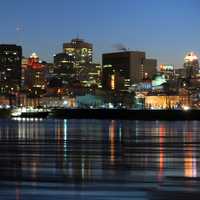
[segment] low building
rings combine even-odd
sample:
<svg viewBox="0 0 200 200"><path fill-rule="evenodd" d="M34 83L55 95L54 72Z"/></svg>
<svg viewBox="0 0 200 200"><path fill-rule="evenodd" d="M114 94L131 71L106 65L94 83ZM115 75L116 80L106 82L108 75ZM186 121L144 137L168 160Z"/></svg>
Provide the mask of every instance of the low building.
<svg viewBox="0 0 200 200"><path fill-rule="evenodd" d="M189 105L189 101L188 96L177 96L179 95L173 96L169 96L161 95L163 96L156 95L158 96L154 95L156 96L145 96L145 108L148 109L179 109L184 106L188 106Z"/></svg>
<svg viewBox="0 0 200 200"><path fill-rule="evenodd" d="M6 96L2 96L1 94L0 99L0 107L3 107L4 108L10 105L10 98Z"/></svg>
<svg viewBox="0 0 200 200"><path fill-rule="evenodd" d="M75 98L71 98L67 96L51 95L44 95L44 96L40 98L40 106L44 107L45 108L74 108L76 107L76 103Z"/></svg>
<svg viewBox="0 0 200 200"><path fill-rule="evenodd" d="M103 107L101 106L105 103L104 102L103 98L97 96L91 95L83 95L85 96L80 96L76 97L76 102L78 107L81 108L96 108Z"/></svg>

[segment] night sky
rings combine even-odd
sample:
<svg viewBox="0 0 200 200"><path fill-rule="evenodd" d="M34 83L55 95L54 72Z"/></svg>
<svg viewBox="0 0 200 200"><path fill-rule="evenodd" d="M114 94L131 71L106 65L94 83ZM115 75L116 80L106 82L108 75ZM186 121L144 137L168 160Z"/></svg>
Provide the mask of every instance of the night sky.
<svg viewBox="0 0 200 200"><path fill-rule="evenodd" d="M101 54L106 52L115 51L116 44L122 44L131 50L137 50L146 51L148 57L157 58L160 63L174 64L177 66L182 66L184 55L189 51L194 51L200 56L200 0L70 0L1 0L0 9L0 22L1 26L0 33L0 43L20 43L23 47L24 55L29 56L33 51L37 52L41 59L49 61L53 61L53 54L61 52L62 48L62 43L70 40L78 35L88 41L94 44L95 57L95 61L101 62ZM21 31L16 31L17 26Z"/></svg>

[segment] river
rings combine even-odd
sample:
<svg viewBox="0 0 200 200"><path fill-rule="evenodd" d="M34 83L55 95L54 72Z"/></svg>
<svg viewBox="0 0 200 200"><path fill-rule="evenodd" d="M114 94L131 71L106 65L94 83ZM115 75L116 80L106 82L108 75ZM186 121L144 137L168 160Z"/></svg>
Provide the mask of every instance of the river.
<svg viewBox="0 0 200 200"><path fill-rule="evenodd" d="M200 122L196 121L142 121L98 120L81 120L27 119L18 118L14 119L0 119L0 199L7 199L25 200L23 199L62 200L66 199L75 200L98 200L159 199L200 199Z"/></svg>

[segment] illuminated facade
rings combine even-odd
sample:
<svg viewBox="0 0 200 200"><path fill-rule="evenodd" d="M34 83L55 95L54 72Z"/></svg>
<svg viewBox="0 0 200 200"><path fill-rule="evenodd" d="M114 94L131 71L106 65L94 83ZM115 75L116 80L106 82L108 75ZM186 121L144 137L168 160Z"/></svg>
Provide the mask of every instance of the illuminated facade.
<svg viewBox="0 0 200 200"><path fill-rule="evenodd" d="M199 61L197 55L193 52L188 53L185 57L184 62L185 60L184 66L185 72L185 76L187 79L196 78L196 75L199 74Z"/></svg>
<svg viewBox="0 0 200 200"><path fill-rule="evenodd" d="M61 98L58 94L58 96L52 95L54 96L49 95L45 95L41 98L40 99L40 105L46 108L75 108L76 106L76 102L75 98L71 98L67 96L62 96Z"/></svg>
<svg viewBox="0 0 200 200"><path fill-rule="evenodd" d="M24 85L27 92L28 90L29 94L36 96L41 94L44 93L44 92L46 88L45 68L45 67L40 61L38 56L34 53L33 53L30 58L27 59L27 64L25 68L24 66Z"/></svg>
<svg viewBox="0 0 200 200"><path fill-rule="evenodd" d="M63 83L68 84L77 80L81 82L85 81L86 83L87 79L83 79L84 73L84 72L89 70L88 69L92 64L93 49L93 45L89 43L88 43L83 40L76 38L77 39L72 39L71 42L63 44L63 52L55 55L54 57L55 73L58 76L63 80Z"/></svg>
<svg viewBox="0 0 200 200"><path fill-rule="evenodd" d="M102 64L103 62L102 77L102 85L104 89L109 90L122 91L126 91L134 84L141 82L145 78L152 78L155 73L156 73L157 61L153 59L146 59L145 54L144 52L139 52L129 51L127 52L119 52L115 53L103 54L103 59Z"/></svg>
<svg viewBox="0 0 200 200"><path fill-rule="evenodd" d="M160 73L164 75L166 79L167 80L171 80L175 77L175 73L174 66L173 65L161 64L160 67Z"/></svg>
<svg viewBox="0 0 200 200"><path fill-rule="evenodd" d="M101 82L102 66L100 64L96 64L95 63L91 64L88 64L87 67L85 67L83 68L81 73L79 77L80 82L81 82L84 87L93 88L101 88Z"/></svg>
<svg viewBox="0 0 200 200"><path fill-rule="evenodd" d="M74 80L76 79L76 72L74 66L74 64L75 60L73 56L68 55L65 53L59 53L54 56L54 63L55 67L54 72L55 76L61 78L64 84L68 84Z"/></svg>
<svg viewBox="0 0 200 200"><path fill-rule="evenodd" d="M0 83L1 87L0 88L0 92L4 94L9 94L14 93L19 91L21 86L21 70L22 52L22 48L21 46L11 45L0 45Z"/></svg>
<svg viewBox="0 0 200 200"><path fill-rule="evenodd" d="M187 95L183 96L177 95L179 96L145 96L145 108L148 109L172 109L181 108L183 106L188 106L189 104L189 100Z"/></svg>
<svg viewBox="0 0 200 200"><path fill-rule="evenodd" d="M77 39L72 39L70 43L64 43L63 46L63 52L69 56L69 58L71 57L75 59L73 60L76 67L78 67L82 65L84 65L88 63L92 64L93 47L93 45L89 43L88 43L83 40L76 38Z"/></svg>

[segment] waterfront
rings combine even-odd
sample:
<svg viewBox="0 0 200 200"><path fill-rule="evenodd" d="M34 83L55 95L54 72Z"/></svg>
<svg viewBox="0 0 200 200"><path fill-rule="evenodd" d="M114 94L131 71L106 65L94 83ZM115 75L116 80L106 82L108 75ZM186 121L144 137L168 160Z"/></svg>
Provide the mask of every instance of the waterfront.
<svg viewBox="0 0 200 200"><path fill-rule="evenodd" d="M0 120L0 199L14 199L18 200L25 199L74 199L99 200L107 199L111 200L136 199L188 199L191 194L193 194L192 199L199 198L199 174L200 167L199 163L200 139L200 122L196 121L178 121L174 122L158 121L132 121L79 119L59 120L50 119L46 120L40 119L33 119L17 118L15 119L4 119Z"/></svg>

